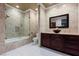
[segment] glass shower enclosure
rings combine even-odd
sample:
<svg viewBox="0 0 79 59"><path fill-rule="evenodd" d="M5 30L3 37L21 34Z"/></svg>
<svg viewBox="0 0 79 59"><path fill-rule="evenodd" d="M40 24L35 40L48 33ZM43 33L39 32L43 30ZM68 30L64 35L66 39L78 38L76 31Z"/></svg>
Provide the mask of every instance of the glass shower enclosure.
<svg viewBox="0 0 79 59"><path fill-rule="evenodd" d="M37 22L37 11L35 11L33 9L29 9L25 11L23 11L12 6L7 4L5 4L6 5L6 8L5 8L6 20L5 20L5 38L7 41L9 40L9 41L16 41L21 39L25 39L28 38L31 34L36 34L37 31L37 26L38 24L36 23ZM32 22L31 20L33 20ZM33 25L34 24L34 25ZM33 26L32 25L33 25Z"/></svg>

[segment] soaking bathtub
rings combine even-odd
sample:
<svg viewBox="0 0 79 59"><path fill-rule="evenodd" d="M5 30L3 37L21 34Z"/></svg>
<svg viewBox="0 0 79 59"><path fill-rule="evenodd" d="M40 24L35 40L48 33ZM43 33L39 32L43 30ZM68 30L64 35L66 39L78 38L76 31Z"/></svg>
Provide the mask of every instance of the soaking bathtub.
<svg viewBox="0 0 79 59"><path fill-rule="evenodd" d="M32 42L32 39L31 41L30 36L22 36L24 37L19 37L7 39L5 41L5 52L9 51L22 46Z"/></svg>

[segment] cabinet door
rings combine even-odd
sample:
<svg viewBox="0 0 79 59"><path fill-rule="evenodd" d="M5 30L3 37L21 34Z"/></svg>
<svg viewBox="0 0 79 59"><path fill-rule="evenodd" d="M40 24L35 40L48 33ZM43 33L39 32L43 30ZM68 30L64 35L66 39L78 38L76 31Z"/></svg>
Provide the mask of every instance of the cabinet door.
<svg viewBox="0 0 79 59"><path fill-rule="evenodd" d="M62 50L63 46L63 38L61 36L57 35L52 35L51 38L51 48L59 50Z"/></svg>
<svg viewBox="0 0 79 59"><path fill-rule="evenodd" d="M79 55L79 36L66 36L64 43L65 43L64 46L64 51L73 55Z"/></svg>
<svg viewBox="0 0 79 59"><path fill-rule="evenodd" d="M46 47L50 47L50 35L48 34L41 34L41 45Z"/></svg>

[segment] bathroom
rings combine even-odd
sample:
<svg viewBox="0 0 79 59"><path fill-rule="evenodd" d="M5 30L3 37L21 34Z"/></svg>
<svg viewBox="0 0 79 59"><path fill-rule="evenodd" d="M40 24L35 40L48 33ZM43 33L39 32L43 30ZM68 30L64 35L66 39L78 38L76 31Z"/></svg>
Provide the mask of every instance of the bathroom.
<svg viewBox="0 0 79 59"><path fill-rule="evenodd" d="M0 17L1 17L0 19L3 19L1 20L0 21L0 28L1 28L0 30L1 34L0 39L1 37L0 41L1 39L0 43L1 41L0 48L0 54L7 52L20 47L28 44L29 43L33 43L33 45L38 45L39 48L40 46L40 49L43 43L48 45L49 48L49 46L53 46L53 43L51 43L51 45L49 45L50 43L47 42L51 39L48 38L52 37L50 38L53 39L53 38L57 38L58 41L58 39L61 40L60 38L63 38L61 37L59 36L61 35L63 34L66 35L78 35L79 31L79 25L78 27L79 22L78 18L79 10L78 12L79 4L77 3L46 3L48 4L42 3L22 3L24 4L20 3L21 4L15 3L8 3L4 4L0 4L0 11L1 9L0 13L2 13ZM50 27L52 23L53 22L49 20L52 18L56 19L55 18L55 17L59 17L60 18L60 21L62 17L60 17L58 16L62 16L63 15L67 16L66 17L62 19L65 19L67 17L67 24L65 25L66 27L59 28L58 27L52 28ZM58 34L54 32L55 29L56 31L56 28L58 28L61 31ZM50 39L45 42L43 41L42 43L42 37L43 39ZM50 35L52 34L57 36L57 37L54 37ZM58 26L62 24L59 24L62 22L58 21L57 23L59 23ZM61 42L57 41L55 41L55 43L58 42L58 44ZM44 36L47 34L49 36ZM44 37L41 36L43 35ZM55 46L58 47L60 46ZM57 35L59 35L58 37ZM52 42L54 41L50 41Z"/></svg>

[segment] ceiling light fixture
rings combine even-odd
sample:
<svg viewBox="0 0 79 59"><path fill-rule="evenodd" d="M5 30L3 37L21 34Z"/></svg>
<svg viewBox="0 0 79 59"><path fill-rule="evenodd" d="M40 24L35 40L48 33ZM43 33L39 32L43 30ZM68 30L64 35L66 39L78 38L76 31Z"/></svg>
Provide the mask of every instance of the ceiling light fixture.
<svg viewBox="0 0 79 59"><path fill-rule="evenodd" d="M39 8L34 9L37 11L38 9Z"/></svg>
<svg viewBox="0 0 79 59"><path fill-rule="evenodd" d="M19 5L16 5L16 8L19 8Z"/></svg>

